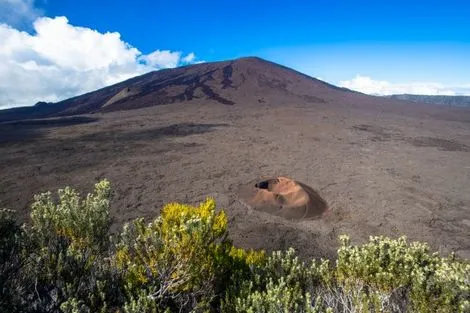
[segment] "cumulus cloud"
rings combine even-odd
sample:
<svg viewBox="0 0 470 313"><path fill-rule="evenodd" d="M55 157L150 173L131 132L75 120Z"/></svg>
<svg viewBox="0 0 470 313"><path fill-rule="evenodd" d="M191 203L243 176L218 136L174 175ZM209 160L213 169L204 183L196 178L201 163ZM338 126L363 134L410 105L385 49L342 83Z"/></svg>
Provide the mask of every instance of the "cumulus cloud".
<svg viewBox="0 0 470 313"><path fill-rule="evenodd" d="M38 17L33 24L34 33L30 34L6 24L0 24L0 92L0 108L28 105L32 105L39 101L56 101L97 89L149 71L174 67L185 64L194 63L196 58L193 52L185 56L179 51L157 50L148 54L143 54L136 48L122 40L118 32L101 33L93 29L71 25L66 17Z"/></svg>
<svg viewBox="0 0 470 313"><path fill-rule="evenodd" d="M181 52L177 51L163 50L157 50L147 55L143 55L138 58L147 64L156 68L172 68L178 66L178 65L191 64L195 62L196 57L194 53L190 53L183 57Z"/></svg>
<svg viewBox="0 0 470 313"><path fill-rule="evenodd" d="M449 86L434 82L422 82L400 83L394 83L387 81L379 80L375 80L370 77L358 75L350 80L340 81L339 86L354 90L368 94L380 95L403 94L439 95L470 95L470 84Z"/></svg>

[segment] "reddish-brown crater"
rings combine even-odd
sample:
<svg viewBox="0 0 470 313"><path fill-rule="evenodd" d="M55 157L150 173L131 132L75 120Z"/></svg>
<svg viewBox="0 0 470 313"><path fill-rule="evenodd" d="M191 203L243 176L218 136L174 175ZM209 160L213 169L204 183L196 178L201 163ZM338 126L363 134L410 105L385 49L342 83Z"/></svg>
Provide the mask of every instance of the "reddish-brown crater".
<svg viewBox="0 0 470 313"><path fill-rule="evenodd" d="M277 177L249 183L240 187L239 192L239 196L249 205L255 209L290 219L319 218L327 209L327 203L314 189L302 183L286 177Z"/></svg>

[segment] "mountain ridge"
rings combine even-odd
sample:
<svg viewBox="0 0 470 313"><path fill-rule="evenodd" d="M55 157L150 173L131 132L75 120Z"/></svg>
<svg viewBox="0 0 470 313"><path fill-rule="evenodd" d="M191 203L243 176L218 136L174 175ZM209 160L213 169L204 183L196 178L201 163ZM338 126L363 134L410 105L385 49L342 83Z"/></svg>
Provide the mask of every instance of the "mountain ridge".
<svg viewBox="0 0 470 313"><path fill-rule="evenodd" d="M441 105L453 107L470 107L470 96L460 95L453 96L447 95L427 95L405 94L393 94L395 95L385 96L388 98L407 101L437 105Z"/></svg>
<svg viewBox="0 0 470 313"><path fill-rule="evenodd" d="M295 96L307 101L324 103L327 99L323 96L334 91L353 93L353 91L332 85L282 65L256 57L244 57L239 59L224 61L210 62L184 66L172 69L164 69L143 74L106 87L54 103L38 102L35 106L8 109L0 111L0 121L16 120L21 119L55 117L133 109L157 105L163 105L178 102L194 101L217 102L224 105L231 105L257 101L261 103L273 96Z"/></svg>
<svg viewBox="0 0 470 313"><path fill-rule="evenodd" d="M451 113L448 107L438 106L430 112L428 104L390 97L368 95L333 85L282 65L256 57L244 57L237 59L188 65L171 69L164 69L143 74L106 87L54 103L38 102L35 106L14 108L0 111L0 122L7 122L32 119L57 118L83 114L106 113L116 111L125 111L178 103L184 103L193 105L238 106L242 107L261 106L277 107L281 106L308 107L333 106L339 109L363 109L380 115L385 112L417 116L424 118L435 115L442 119L456 119L467 120L467 115L462 115L455 110L464 110L468 108L453 108Z"/></svg>

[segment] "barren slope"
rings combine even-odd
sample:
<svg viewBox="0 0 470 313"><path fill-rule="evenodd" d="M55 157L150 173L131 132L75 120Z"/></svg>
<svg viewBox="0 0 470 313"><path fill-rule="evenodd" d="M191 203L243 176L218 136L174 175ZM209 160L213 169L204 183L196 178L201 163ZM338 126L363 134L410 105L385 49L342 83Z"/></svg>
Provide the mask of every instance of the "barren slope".
<svg viewBox="0 0 470 313"><path fill-rule="evenodd" d="M414 240L424 240L443 252L454 250L460 255L470 258L470 195L468 188L470 177L470 111L414 104L364 95L343 90L266 61L251 58L234 61L200 65L144 75L124 83L64 102L69 113L93 107L95 114L51 119L19 121L0 124L0 206L17 209L26 218L32 194L69 185L88 191L94 181L106 177L113 183L112 213L116 227L137 216L154 217L164 203L171 201L197 202L212 195L228 213L235 243L247 247L276 249L294 246L305 256L332 256L338 234L349 233L356 242L377 234L396 236L405 234ZM242 185L267 178L286 176L311 186L327 203L328 210L322 217L292 220L250 208L237 193Z"/></svg>

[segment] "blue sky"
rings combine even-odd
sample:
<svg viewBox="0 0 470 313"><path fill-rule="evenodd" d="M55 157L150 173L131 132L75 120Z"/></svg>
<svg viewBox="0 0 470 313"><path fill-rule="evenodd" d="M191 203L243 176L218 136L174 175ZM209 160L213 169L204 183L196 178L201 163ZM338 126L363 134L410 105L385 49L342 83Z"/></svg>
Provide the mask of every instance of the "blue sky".
<svg viewBox="0 0 470 313"><path fill-rule="evenodd" d="M27 31L32 41L49 42L56 32L65 45L68 39L67 31L93 31L102 37L93 39L93 45L110 51L116 45L106 48L107 33L119 33L121 42L137 49L138 53L134 55L137 65L128 63L118 70L109 65L110 77L100 76L95 85L102 84L149 70L203 61L213 61L255 55L292 67L302 72L329 82L369 93L382 94L406 92L442 94L470 94L470 3L466 1L348 1L177 1L132 1L0 0L0 22L9 25L9 39L12 31ZM35 55L34 61L46 59L64 73L70 72L70 64L58 62L61 58L55 51L45 53L45 43L30 46L34 53L17 50L17 54ZM89 70L97 71L97 62L92 66L79 58L94 58L93 54L104 54L90 49L89 55L72 51L67 52ZM37 95L50 99L61 98L83 90L78 87L70 90L63 86L64 92ZM74 76L85 77L82 69L74 66ZM125 49L112 55L124 54L123 58L131 58ZM0 98L0 102L14 101L15 94L7 99ZM66 17L66 23L59 23L57 17ZM174 53L180 53L178 59L172 58ZM80 47L78 42L69 45ZM13 56L14 62L18 63L17 57ZM96 87L92 84L83 88ZM43 22L34 24L38 19Z"/></svg>

